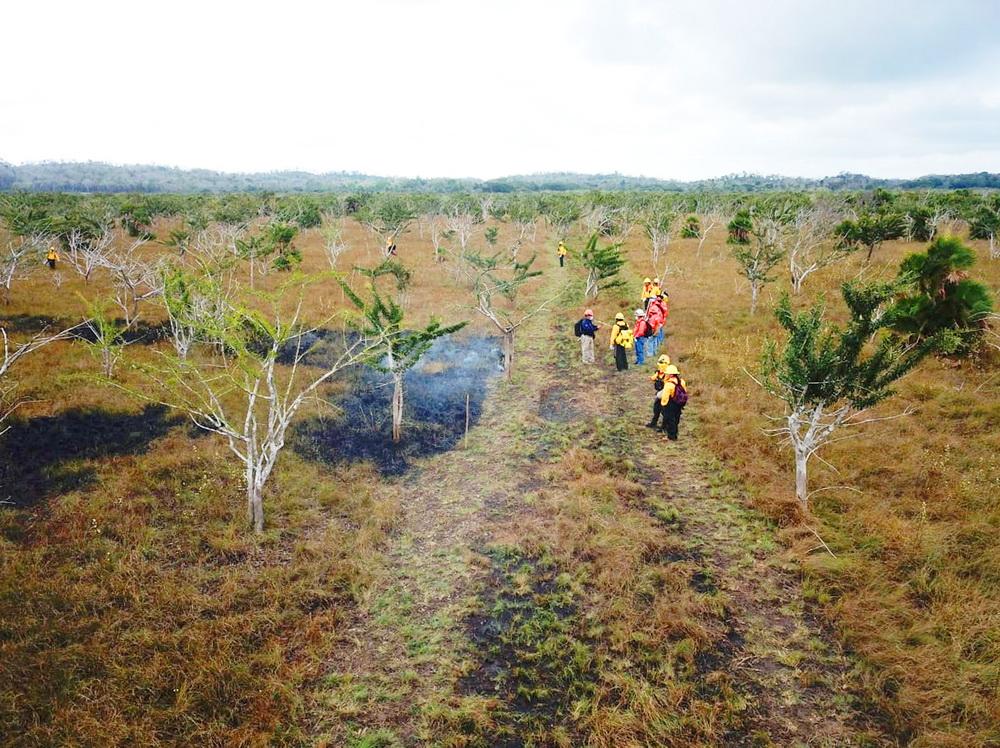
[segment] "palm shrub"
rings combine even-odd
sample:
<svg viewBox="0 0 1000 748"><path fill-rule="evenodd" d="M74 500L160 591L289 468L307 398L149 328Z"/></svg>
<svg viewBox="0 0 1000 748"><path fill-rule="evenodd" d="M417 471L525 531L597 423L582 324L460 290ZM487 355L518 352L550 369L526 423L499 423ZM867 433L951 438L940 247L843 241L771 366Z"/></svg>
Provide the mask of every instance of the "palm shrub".
<svg viewBox="0 0 1000 748"><path fill-rule="evenodd" d="M900 280L906 287L906 292L897 299L890 312L893 329L918 342L946 330L954 332L960 341L955 353L967 354L974 350L981 340L993 310L993 302L989 289L983 284L969 278L967 270L975 263L976 254L957 237L945 236L934 241L925 252L913 253L903 260L900 267Z"/></svg>

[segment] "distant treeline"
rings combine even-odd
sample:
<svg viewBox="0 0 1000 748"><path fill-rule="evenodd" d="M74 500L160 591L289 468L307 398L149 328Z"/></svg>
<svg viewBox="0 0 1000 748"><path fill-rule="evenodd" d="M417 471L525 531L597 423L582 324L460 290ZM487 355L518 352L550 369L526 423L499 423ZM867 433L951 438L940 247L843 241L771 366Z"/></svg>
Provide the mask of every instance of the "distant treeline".
<svg viewBox="0 0 1000 748"><path fill-rule="evenodd" d="M491 180L464 178L396 178L375 176L352 172L334 172L319 174L297 171L281 171L262 173L225 173L200 169L188 170L152 165L115 165L98 162L49 162L15 166L0 161L0 191L27 191L103 193L212 193L257 192L294 193L353 192L458 193L564 192L589 190L671 192L748 192L829 189L859 191L879 188L905 190L1000 189L1000 174L984 172L954 175L932 175L911 179L878 179L858 174L845 174L817 179L773 175L737 174L689 182L609 174L550 173L512 176Z"/></svg>

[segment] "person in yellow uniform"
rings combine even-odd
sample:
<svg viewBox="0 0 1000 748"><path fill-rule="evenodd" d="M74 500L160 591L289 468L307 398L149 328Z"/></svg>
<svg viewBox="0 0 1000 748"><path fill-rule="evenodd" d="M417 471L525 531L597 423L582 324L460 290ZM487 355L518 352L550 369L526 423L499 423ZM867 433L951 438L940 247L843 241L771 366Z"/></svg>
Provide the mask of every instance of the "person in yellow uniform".
<svg viewBox="0 0 1000 748"><path fill-rule="evenodd" d="M627 351L633 347L634 343L634 339L631 328L626 321L623 313L619 312L616 315L614 324L611 329L610 347L614 352L616 369L620 372L628 369L628 364Z"/></svg>
<svg viewBox="0 0 1000 748"><path fill-rule="evenodd" d="M679 422L684 408L687 403L688 397L686 383L680 376L678 368L671 364L665 370L666 377L664 381L664 386L660 393L660 402L663 410L664 422L663 429L666 433L668 439L674 441L678 439Z"/></svg>
<svg viewBox="0 0 1000 748"><path fill-rule="evenodd" d="M560 241L558 245L557 252L559 260L560 267L564 267L564 262L568 251L565 246L563 241Z"/></svg>
<svg viewBox="0 0 1000 748"><path fill-rule="evenodd" d="M650 378L653 384L654 389L653 402L653 415L651 421L645 425L649 428L662 428L659 423L660 419L663 414L663 410L661 402L661 393L667 376L666 371L671 363L670 357L665 354L661 354L657 361L657 368Z"/></svg>
<svg viewBox="0 0 1000 748"><path fill-rule="evenodd" d="M655 297L652 289L653 287L651 279L647 277L644 278L641 293L641 300L644 309L647 307L651 299Z"/></svg>
<svg viewBox="0 0 1000 748"><path fill-rule="evenodd" d="M50 245L46 257L46 263L50 269L54 270L59 260L59 256L56 250L54 245Z"/></svg>

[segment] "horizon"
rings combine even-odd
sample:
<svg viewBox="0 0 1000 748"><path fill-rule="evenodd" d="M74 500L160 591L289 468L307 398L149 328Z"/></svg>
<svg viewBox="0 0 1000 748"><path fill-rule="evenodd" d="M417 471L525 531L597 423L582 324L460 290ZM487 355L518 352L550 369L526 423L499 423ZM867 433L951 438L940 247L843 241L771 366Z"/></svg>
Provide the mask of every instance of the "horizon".
<svg viewBox="0 0 1000 748"><path fill-rule="evenodd" d="M251 171L230 171L201 167L185 167L167 164L148 162L118 163L101 160L82 160L66 161L49 159L16 163L7 161L0 155L0 164L6 164L14 169L50 165L101 165L119 169L134 168L151 168L190 172L204 171L225 176L242 176L299 173L315 176L336 175L366 177L393 180L447 180L489 182L510 179L546 176L615 177L628 179L683 183L710 182L732 177L745 177L811 180L831 179L843 176L856 176L878 181L906 181L923 178L967 174L994 174L989 169L978 169L965 172L933 173L919 174L913 177L869 174L842 170L837 172L815 176L796 174L749 172L731 172L695 179L685 179L644 174L631 174L620 171L600 172L586 172L566 170L513 173L486 177L453 174L437 176L386 174L349 169L335 169L320 171L297 168L285 168Z"/></svg>
<svg viewBox="0 0 1000 748"><path fill-rule="evenodd" d="M0 147L12 163L93 161L127 165L159 164L229 173L307 171L495 179L500 175L543 173L637 174L665 180L697 181L721 174L797 175L808 180L842 172L907 179L930 174L1000 172L1000 40L1000 5L986 0L957 0L945 7L929 0L908 3L903 13L889 0L809 7L783 0L758 8L717 1L696 6L651 0L557 0L541 7L517 0L499 10L447 0L380 0L362 6L339 4L318 8L293 0L276 15L264 2L135 4L114 0L84 6L59 0L8 8L9 26L20 31L7 40L10 58L27 61L31 75L15 76L0 94Z"/></svg>

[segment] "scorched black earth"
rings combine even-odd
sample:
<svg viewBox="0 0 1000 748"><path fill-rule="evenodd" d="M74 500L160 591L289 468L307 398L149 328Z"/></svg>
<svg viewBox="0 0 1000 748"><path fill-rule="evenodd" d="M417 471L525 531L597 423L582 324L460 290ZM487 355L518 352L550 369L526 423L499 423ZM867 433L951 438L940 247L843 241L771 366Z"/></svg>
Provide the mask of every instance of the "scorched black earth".
<svg viewBox="0 0 1000 748"><path fill-rule="evenodd" d="M467 401L470 429L479 420L489 381L501 373L501 353L499 339L480 335L438 339L418 364L405 375L404 423L402 441L392 443L390 403L392 386L389 376L368 367L356 369L349 382L348 393L333 400L336 411L332 416L309 419L297 428L292 439L296 451L310 458L330 462L369 460L376 464L384 475L399 475L407 470L412 459L452 449L465 434ZM327 341L319 341L305 358L306 363L322 365Z"/></svg>

